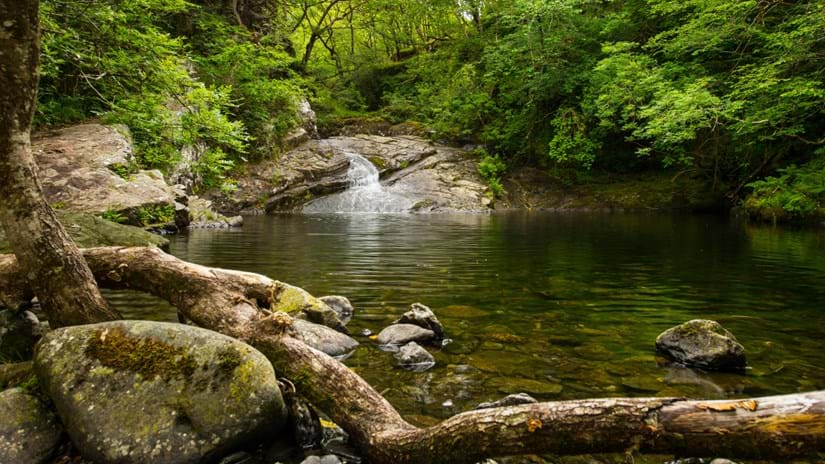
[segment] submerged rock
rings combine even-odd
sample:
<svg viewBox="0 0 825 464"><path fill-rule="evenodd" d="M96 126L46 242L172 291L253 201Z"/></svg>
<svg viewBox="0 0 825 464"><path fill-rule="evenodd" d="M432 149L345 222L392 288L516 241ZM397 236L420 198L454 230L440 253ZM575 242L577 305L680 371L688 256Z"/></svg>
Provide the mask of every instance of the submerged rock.
<svg viewBox="0 0 825 464"><path fill-rule="evenodd" d="M496 401L480 403L479 405L475 407L476 410L519 405L537 403L538 401L531 396L525 393L519 393L515 394L512 394Z"/></svg>
<svg viewBox="0 0 825 464"><path fill-rule="evenodd" d="M745 348L737 341L733 334L726 330L717 322L710 320L693 320L667 330L658 336L656 340L656 349L671 359L688 366L712 370L740 370L746 367Z"/></svg>
<svg viewBox="0 0 825 464"><path fill-rule="evenodd" d="M52 456L61 442L62 429L55 415L37 398L18 388L0 392L0 462L4 464L37 464L47 462Z"/></svg>
<svg viewBox="0 0 825 464"><path fill-rule="evenodd" d="M382 330L378 335L376 340L380 345L397 346L404 345L410 342L430 343L436 339L435 333L431 330L425 329L419 326L410 324L393 324Z"/></svg>
<svg viewBox="0 0 825 464"><path fill-rule="evenodd" d="M432 331L439 340L444 338L444 333L443 326L430 308L420 303L415 303L411 305L411 309L402 315L402 317L395 321L394 324L413 324Z"/></svg>
<svg viewBox="0 0 825 464"><path fill-rule="evenodd" d="M176 324L136 321L120 321L108 323L64 328L47 334L36 347L35 369L42 388L49 394L74 444L86 458L97 462L118 463L187 464L212 460L238 446L281 429L286 420L286 410L271 364L262 354L242 342L204 329Z"/></svg>
<svg viewBox="0 0 825 464"><path fill-rule="evenodd" d="M420 372L427 370L435 365L435 359L430 353L415 342L410 342L400 348L400 349L395 355L399 366L405 369Z"/></svg>
<svg viewBox="0 0 825 464"><path fill-rule="evenodd" d="M357 341L347 335L331 329L325 326L317 324L301 319L294 319L292 327L296 337L308 345L333 357L342 357L350 355L359 345Z"/></svg>
<svg viewBox="0 0 825 464"><path fill-rule="evenodd" d="M0 310L0 359L7 361L23 361L31 359L35 343L41 338L45 331L38 319L32 312L28 311L14 312L10 310Z"/></svg>

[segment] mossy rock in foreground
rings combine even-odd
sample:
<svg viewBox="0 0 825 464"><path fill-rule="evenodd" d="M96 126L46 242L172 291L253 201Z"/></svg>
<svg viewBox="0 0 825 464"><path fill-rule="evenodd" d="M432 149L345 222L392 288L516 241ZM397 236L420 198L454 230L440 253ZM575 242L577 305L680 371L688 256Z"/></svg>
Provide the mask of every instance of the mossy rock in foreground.
<svg viewBox="0 0 825 464"><path fill-rule="evenodd" d="M108 323L59 329L46 335L37 346L35 356L35 371L42 388L51 398L71 440L84 457L95 462L173 464L212 462L238 447L278 432L286 421L286 410L272 366L262 354L244 343L211 331L179 324L138 321L119 321Z"/></svg>
<svg viewBox="0 0 825 464"><path fill-rule="evenodd" d="M0 392L0 462L7 464L36 464L48 462L61 442L62 432L60 424L55 416L39 399L20 388L15 388Z"/></svg>
<svg viewBox="0 0 825 464"><path fill-rule="evenodd" d="M82 248L105 246L157 246L163 249L168 249L169 241L165 238L136 227L124 225L109 221L91 214L62 211L56 211L58 218L78 246ZM0 254L13 253L3 231L0 227Z"/></svg>

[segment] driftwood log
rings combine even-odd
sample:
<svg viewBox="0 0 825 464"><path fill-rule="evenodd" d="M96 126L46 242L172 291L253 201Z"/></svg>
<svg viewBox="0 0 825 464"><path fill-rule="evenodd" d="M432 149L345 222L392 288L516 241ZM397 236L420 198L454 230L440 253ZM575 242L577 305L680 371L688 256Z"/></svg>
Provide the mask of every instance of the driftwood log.
<svg viewBox="0 0 825 464"><path fill-rule="evenodd" d="M272 362L278 374L291 380L304 397L346 430L368 462L382 464L411 463L472 463L489 457L525 454L551 454L564 455L630 451L688 456L720 456L766 459L782 459L825 451L825 391L741 400L701 401L676 398L616 398L553 402L471 411L459 414L427 429L408 424L390 404L365 381L341 363L289 336L290 317L284 313L267 311L276 303L280 283L257 274L205 267L180 260L155 248L109 248L85 249L83 253L101 287L137 289L166 299L195 324L244 340L262 351ZM13 255L0 256L0 301L12 308L31 296Z"/></svg>

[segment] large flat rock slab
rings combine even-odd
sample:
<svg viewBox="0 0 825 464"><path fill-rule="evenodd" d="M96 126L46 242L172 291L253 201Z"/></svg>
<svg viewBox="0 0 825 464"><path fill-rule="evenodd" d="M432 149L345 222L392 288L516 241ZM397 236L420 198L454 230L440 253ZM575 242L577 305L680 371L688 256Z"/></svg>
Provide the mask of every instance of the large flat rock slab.
<svg viewBox="0 0 825 464"><path fill-rule="evenodd" d="M81 124L35 134L32 138L32 146L43 190L49 203L69 210L101 214L107 210L126 211L142 207L161 205L173 206L175 197L173 189L167 185L161 173L155 170L134 172L123 178L114 171L123 172L132 160L132 145L126 128L93 124Z"/></svg>

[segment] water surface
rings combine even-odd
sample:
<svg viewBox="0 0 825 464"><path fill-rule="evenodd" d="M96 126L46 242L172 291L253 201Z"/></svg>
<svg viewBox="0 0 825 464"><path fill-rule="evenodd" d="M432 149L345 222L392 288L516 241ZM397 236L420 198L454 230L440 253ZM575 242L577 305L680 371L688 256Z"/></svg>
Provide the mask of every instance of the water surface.
<svg viewBox="0 0 825 464"><path fill-rule="evenodd" d="M489 215L292 215L248 218L242 230L198 230L172 239L171 253L200 264L257 272L304 288L315 295L338 294L349 297L358 311L349 328L356 334L367 328L376 334L417 301L434 308L454 342L436 353L437 367L424 373L410 373L394 367L392 355L379 351L368 337L358 337L362 345L346 363L378 389L412 421L423 425L506 394L525 391L540 399L670 395L718 398L788 393L825 388L825 284L825 234L820 230L800 231L748 226L711 216L684 216L516 213ZM660 331L693 318L714 318L734 333L745 346L751 367L745 375L713 374L668 366L655 356L653 343ZM113 301L133 317L175 320L168 306L148 297L118 292Z"/></svg>

